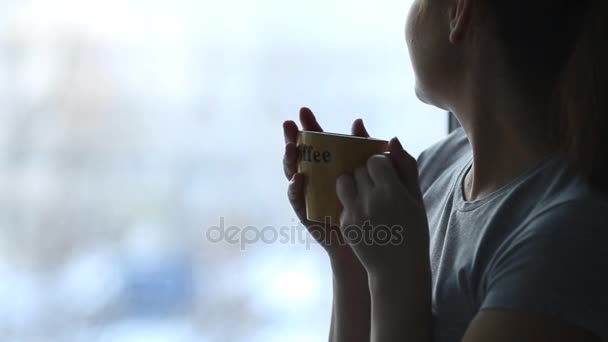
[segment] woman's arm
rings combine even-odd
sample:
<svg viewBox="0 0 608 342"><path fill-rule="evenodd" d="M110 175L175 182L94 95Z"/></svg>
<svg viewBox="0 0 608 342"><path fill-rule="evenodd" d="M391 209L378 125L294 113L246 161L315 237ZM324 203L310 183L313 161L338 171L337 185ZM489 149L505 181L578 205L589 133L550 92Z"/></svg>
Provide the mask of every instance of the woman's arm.
<svg viewBox="0 0 608 342"><path fill-rule="evenodd" d="M370 338L370 293L368 285L367 274L363 268L353 269L346 269L341 263L332 262L333 278L333 302L331 324L329 342L369 342Z"/></svg>
<svg viewBox="0 0 608 342"><path fill-rule="evenodd" d="M464 341L468 342L489 341L593 341L608 340L607 315L608 299L605 293L608 286L608 253L607 240L608 204L603 200L587 198L566 201L545 209L525 223L525 228L513 237L512 242L499 249L487 266L484 296L479 312L468 328Z"/></svg>
<svg viewBox="0 0 608 342"><path fill-rule="evenodd" d="M328 226L308 221L307 222L304 197L304 175L297 173L297 149L296 145L299 128L293 121L284 122L285 150L283 164L286 177L290 180L288 191L288 196L294 211L303 225L308 229L326 251L330 259L333 273L333 303L329 342L346 342L369 341L370 327L370 296L366 271L350 247L344 240L337 226ZM322 131L313 114L308 108L302 108L300 112L300 120L304 130L315 131ZM361 120L357 120L353 123L352 134L356 136L365 137L370 137Z"/></svg>
<svg viewBox="0 0 608 342"><path fill-rule="evenodd" d="M467 329L463 342L482 342L486 341L503 342L519 341L524 342L569 342L573 341L582 342L601 342L601 339L588 331L570 324L542 315L510 310L485 310L480 312Z"/></svg>
<svg viewBox="0 0 608 342"><path fill-rule="evenodd" d="M370 277L370 285L372 300L371 342L390 341L431 342L432 323L431 302L431 276L430 267L421 264L406 268L408 272L401 275Z"/></svg>
<svg viewBox="0 0 608 342"><path fill-rule="evenodd" d="M397 139L392 139L389 145L389 155L374 156L369 159L366 166L356 170L354 175L345 175L339 178L337 184L337 193L344 208L341 228L345 230L358 227L375 240L362 242L349 240L352 248L368 273L371 296L371 341L402 341L425 342L431 341L432 309L431 274L429 247L428 225L425 208L418 180L418 170L416 160L405 151ZM350 235L346 231L343 235L348 239Z"/></svg>

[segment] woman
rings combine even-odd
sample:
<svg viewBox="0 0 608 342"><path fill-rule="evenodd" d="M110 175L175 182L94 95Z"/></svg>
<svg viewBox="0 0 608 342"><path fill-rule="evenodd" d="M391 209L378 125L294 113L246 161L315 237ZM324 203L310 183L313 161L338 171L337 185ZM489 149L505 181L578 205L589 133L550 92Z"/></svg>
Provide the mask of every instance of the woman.
<svg viewBox="0 0 608 342"><path fill-rule="evenodd" d="M607 11L605 0L416 0L411 9L405 33L417 79L416 92L421 100L454 113L463 127L422 153L417 161L404 151L397 138L390 142L390 156L375 156L353 174L339 177L336 190L343 205L341 227L319 227L305 220L303 197L304 176L296 172L296 138L298 126L290 120L284 124L286 143L284 166L289 183L289 200L301 220L312 232L338 230L350 225L399 225L406 228L405 243L396 245L342 243L318 238L330 257L335 282L330 341L597 341L608 340L608 247L607 167L606 130L608 126L606 65ZM310 110L303 108L299 117L304 130L322 130ZM361 119L353 123L353 135L368 136Z"/></svg>

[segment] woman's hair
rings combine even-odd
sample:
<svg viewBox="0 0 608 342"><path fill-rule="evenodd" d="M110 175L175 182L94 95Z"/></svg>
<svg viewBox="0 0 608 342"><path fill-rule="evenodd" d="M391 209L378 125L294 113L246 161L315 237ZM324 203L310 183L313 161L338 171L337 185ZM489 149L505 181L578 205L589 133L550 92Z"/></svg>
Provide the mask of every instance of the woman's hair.
<svg viewBox="0 0 608 342"><path fill-rule="evenodd" d="M493 19L499 40L515 73L515 77L520 80L527 94L551 105L554 109L550 117L542 118L546 124L548 138L558 142L559 149L570 162L574 170L585 177L593 187L608 196L608 77L608 55L607 51L608 37L608 0L480 0L481 13Z"/></svg>

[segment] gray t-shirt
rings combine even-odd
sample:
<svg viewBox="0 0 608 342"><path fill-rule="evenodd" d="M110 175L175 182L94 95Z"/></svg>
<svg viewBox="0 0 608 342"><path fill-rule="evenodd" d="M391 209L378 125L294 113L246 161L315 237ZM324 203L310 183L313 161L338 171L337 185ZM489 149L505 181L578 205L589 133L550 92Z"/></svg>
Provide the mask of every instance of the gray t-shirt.
<svg viewBox="0 0 608 342"><path fill-rule="evenodd" d="M568 173L565 161L554 155L544 159L492 194L478 201L468 202L464 200L462 186L464 176L472 164L472 150L464 131L461 127L446 138L422 152L418 159L421 186L428 215L430 231L430 253L433 276L433 318L434 342L455 342L461 340L469 324L481 309L509 309L542 314L587 329L608 342L608 202L586 185L581 178Z"/></svg>

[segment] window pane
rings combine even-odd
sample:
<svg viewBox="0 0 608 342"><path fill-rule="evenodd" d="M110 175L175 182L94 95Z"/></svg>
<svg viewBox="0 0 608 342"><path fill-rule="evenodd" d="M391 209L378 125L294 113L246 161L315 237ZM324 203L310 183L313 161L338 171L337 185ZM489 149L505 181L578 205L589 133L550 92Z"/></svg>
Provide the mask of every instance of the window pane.
<svg viewBox="0 0 608 342"><path fill-rule="evenodd" d="M347 132L353 119L362 117L375 138L399 137L413 156L448 132L446 114L418 102L413 91L414 81L403 36L403 25L411 1L281 0L165 0L153 1L131 0L4 0L0 6L0 262L0 335L4 341L326 341L330 311L331 287L327 258L318 246L302 241L285 194L287 185L282 172L282 121L296 118L299 107L310 106L328 131ZM237 242L214 242L219 228L238 227ZM289 242L274 241L272 236L282 227L289 227Z"/></svg>

